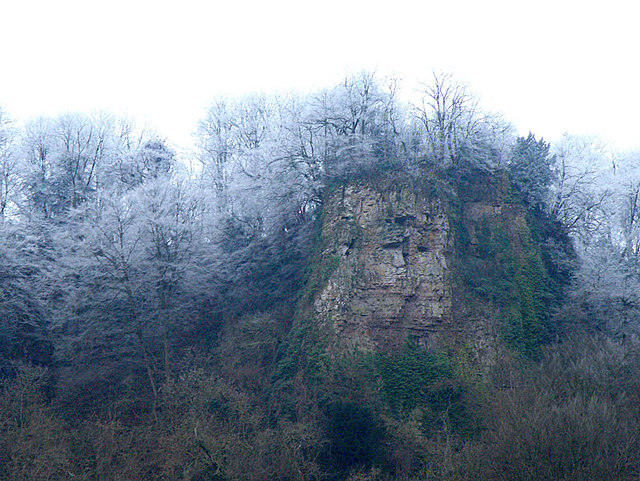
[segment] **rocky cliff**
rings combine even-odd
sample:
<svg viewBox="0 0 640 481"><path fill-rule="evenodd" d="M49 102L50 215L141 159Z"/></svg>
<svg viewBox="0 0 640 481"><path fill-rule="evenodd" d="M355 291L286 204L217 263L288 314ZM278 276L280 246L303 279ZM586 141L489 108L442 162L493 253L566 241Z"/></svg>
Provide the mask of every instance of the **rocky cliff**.
<svg viewBox="0 0 640 481"><path fill-rule="evenodd" d="M341 185L329 191L324 203L320 251L313 269L322 272L322 279L315 287L307 313L328 339L329 350L392 350L402 346L409 337L430 348L453 343L470 349L475 357L485 357L501 346L511 343L515 347L525 337L534 337L538 341L549 334L545 315L549 280L539 247L534 242L524 207L510 196L510 188L505 178L485 178L460 189L429 189L408 181L388 182L355 181Z"/></svg>
<svg viewBox="0 0 640 481"><path fill-rule="evenodd" d="M451 313L451 294L448 263L451 247L449 219L439 201L407 189L382 190L374 188L373 184L355 183L338 188L328 197L325 205L322 232L324 243L322 257L335 266L326 283L314 300L314 313L317 319L331 330L344 346L366 349L387 348L402 344L409 334L425 341Z"/></svg>

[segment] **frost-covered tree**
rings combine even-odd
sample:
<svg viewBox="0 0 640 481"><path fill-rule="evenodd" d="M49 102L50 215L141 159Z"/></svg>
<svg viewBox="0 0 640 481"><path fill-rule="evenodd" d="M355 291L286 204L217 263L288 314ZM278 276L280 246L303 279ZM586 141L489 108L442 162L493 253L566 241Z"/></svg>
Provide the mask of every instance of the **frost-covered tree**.
<svg viewBox="0 0 640 481"><path fill-rule="evenodd" d="M93 196L100 186L102 172L113 150L112 139L112 131L113 125L108 117L91 117L79 114L66 114L55 118L43 118L30 122L26 127L21 142L21 154L23 158L23 179L25 190L23 210L29 213L37 213L45 218L52 218L58 216L71 208L75 208Z"/></svg>
<svg viewBox="0 0 640 481"><path fill-rule="evenodd" d="M199 128L200 159L203 165L201 180L203 187L210 186L215 204L220 211L234 219L253 235L259 235L279 222L277 218L289 217L291 212L305 213L312 208L319 198L321 160L314 151L315 147L303 120L303 108L295 96L276 96L270 97L255 95L236 100L220 100L213 104Z"/></svg>
<svg viewBox="0 0 640 481"><path fill-rule="evenodd" d="M458 81L450 74L434 72L431 81L423 83L419 91L420 101L412 107L414 127L413 132L421 146L422 156L439 167L451 167L460 170L470 167L485 169L504 167L510 153L511 147L514 142L513 127L498 115L489 113L481 109L477 98L464 83Z"/></svg>
<svg viewBox="0 0 640 481"><path fill-rule="evenodd" d="M13 374L18 363L27 363L49 365L52 359L52 340L48 331L48 323L54 298L60 286L55 279L56 270L52 257L53 252L52 245L43 234L29 225L15 225L5 222L0 233L0 377Z"/></svg>
<svg viewBox="0 0 640 481"><path fill-rule="evenodd" d="M633 153L613 155L605 145L593 138L565 136L555 148L556 158L554 169L556 175L551 192L549 206L551 214L563 224L572 237L579 260L567 308L573 318L580 319L597 328L622 335L640 332L640 324L637 320L640 313L640 267L638 262L640 254L640 216L638 212L640 195L640 172L637 167L637 156Z"/></svg>
<svg viewBox="0 0 640 481"><path fill-rule="evenodd" d="M18 164L18 157L15 151L15 144L16 130L6 112L0 108L0 224L6 217L10 211L15 211L15 202L19 187Z"/></svg>
<svg viewBox="0 0 640 481"><path fill-rule="evenodd" d="M146 181L168 173L174 164L175 155L165 142L147 131L136 132L132 124L104 113L93 115L70 113L51 118L41 118L27 123L16 152L22 161L21 175L23 187L22 212L29 215L36 214L49 219L65 214L90 200L99 201L102 192L125 191Z"/></svg>
<svg viewBox="0 0 640 481"><path fill-rule="evenodd" d="M362 72L345 78L343 82L331 89L326 89L311 97L307 122L314 132L321 148L324 173L329 177L351 176L359 172L378 169L384 164L398 161L401 143L400 133L404 127L404 113L397 100L397 83L391 79L386 85L372 72Z"/></svg>
<svg viewBox="0 0 640 481"><path fill-rule="evenodd" d="M606 220L608 202L613 192L612 160L604 144L593 138L564 135L561 140L551 148L555 161L552 167L554 173L548 205L551 216L561 222L568 232L575 236L587 238L598 234L599 228Z"/></svg>
<svg viewBox="0 0 640 481"><path fill-rule="evenodd" d="M93 373L80 380L64 375L61 381L71 392L93 383L122 382L128 376L142 376L154 402L158 399L160 381L170 371L173 347L183 344L182 337L199 313L200 304L207 295L207 273L215 267L215 258L206 255L207 250L202 229L202 206L185 183L164 175L152 179L122 195L112 195L98 203L88 203L74 211L66 225L73 229L60 241L59 254L60 274L70 287L66 298L67 314L56 318L58 355L91 367Z"/></svg>
<svg viewBox="0 0 640 481"><path fill-rule="evenodd" d="M128 190L144 183L170 174L176 163L175 153L164 140L153 135L144 133L135 144L121 143L118 147L111 165L105 175L105 187L110 190Z"/></svg>

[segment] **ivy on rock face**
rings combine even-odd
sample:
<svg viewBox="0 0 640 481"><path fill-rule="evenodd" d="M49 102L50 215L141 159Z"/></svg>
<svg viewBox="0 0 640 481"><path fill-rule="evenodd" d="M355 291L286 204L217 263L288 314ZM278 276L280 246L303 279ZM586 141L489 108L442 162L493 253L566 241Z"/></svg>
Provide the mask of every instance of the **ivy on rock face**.
<svg viewBox="0 0 640 481"><path fill-rule="evenodd" d="M415 341L409 340L401 351L394 353L379 353L376 358L376 366L381 376L385 394L391 408L398 413L410 411L415 408L429 403L434 385L439 381L452 378L453 373L445 358L434 355L424 348L420 347Z"/></svg>

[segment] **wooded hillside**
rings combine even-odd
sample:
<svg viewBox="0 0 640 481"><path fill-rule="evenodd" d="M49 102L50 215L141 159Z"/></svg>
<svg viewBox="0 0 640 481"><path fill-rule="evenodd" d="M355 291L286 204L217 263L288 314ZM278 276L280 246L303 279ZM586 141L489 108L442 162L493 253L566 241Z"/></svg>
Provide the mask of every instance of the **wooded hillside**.
<svg viewBox="0 0 640 481"><path fill-rule="evenodd" d="M613 152L593 139L566 136L554 146L532 133L520 138L505 119L483 110L467 88L448 75L433 75L412 104L400 100L399 83L364 72L322 91L215 99L197 128L197 153L178 154L169 141L113 115L73 113L16 124L0 110L0 480L272 480L493 479L631 480L640 476L639 312L640 274L640 155ZM360 233L340 242L326 238L327 213L342 221L331 194L350 185L375 185L379 196L401 197L406 189L441 206L451 287L446 320L463 319L470 333L481 321L491 325L496 347L488 356L456 334L441 331L436 343L408 334L392 347L330 350L312 304L331 278L367 290L365 277L352 279L338 257L368 241ZM390 259L419 259L425 247L393 240L385 244ZM393 212L393 236L412 222Z"/></svg>

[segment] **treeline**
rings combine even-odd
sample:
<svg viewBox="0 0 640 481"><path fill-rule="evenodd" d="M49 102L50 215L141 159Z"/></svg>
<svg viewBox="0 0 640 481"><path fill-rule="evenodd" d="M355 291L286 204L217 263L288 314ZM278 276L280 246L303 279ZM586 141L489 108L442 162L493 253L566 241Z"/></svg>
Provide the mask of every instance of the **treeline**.
<svg viewBox="0 0 640 481"><path fill-rule="evenodd" d="M637 439L640 434L637 369L640 358L637 343L598 336L575 338L543 349L538 362L523 363L504 357L482 381L470 377L450 360L410 346L403 352L388 356L363 356L347 359L332 367L320 385L298 378L290 395L278 394L278 379L272 375L269 358L279 338L273 329L242 324L231 337L211 351L211 359L188 358L180 373L163 382L154 414L133 390L120 394L105 413L79 419L49 395L51 370L23 366L12 380L4 383L0 398L0 428L2 432L0 455L0 480L59 480L73 478L92 480L144 479L188 480L279 479L304 480L475 480L479 479L514 480L562 479L581 481L604 479L631 481L640 475L640 454Z"/></svg>
<svg viewBox="0 0 640 481"><path fill-rule="evenodd" d="M437 75L424 86L415 105L399 101L398 84L363 72L331 88L307 95L258 95L214 101L197 129L197 157L183 163L166 139L109 114L66 114L15 125L3 111L0 120L0 373L4 380L0 426L0 479L297 479L405 477L428 474L435 479L449 479L490 468L468 464L485 443L504 443L524 432L515 427L491 425L490 410L522 410L537 400L525 396L535 369L513 372L524 380L504 391L502 383L479 385L426 353L408 353L408 366L434 366L406 406L394 411L392 400L370 387L385 381L385 361L360 359L341 367L314 388L310 380L295 376L284 391L276 374L315 237L325 189L334 183L386 174L458 184L480 172L507 171L517 196L534 212L570 234L579 259L566 256L562 245L545 251L558 254L550 261L575 273L566 301L554 319L570 334L578 325L613 338L604 344L635 360L634 336L637 330L640 174L635 167L635 154L612 154L593 140L566 136L554 147L532 134L520 138L506 121L481 109L467 89L448 75ZM625 391L616 399L578 399L566 410L614 409L630 437L636 412L621 398L636 395L632 381L621 377ZM555 393L559 386L549 384L548 407L574 402L574 391ZM345 375L358 386L356 399L340 384ZM569 349L565 362L554 367L560 374L579 354ZM606 476L624 480L621 469Z"/></svg>
<svg viewBox="0 0 640 481"><path fill-rule="evenodd" d="M5 297L2 332L7 338L1 364L7 374L14 359L61 367L58 380L110 380L135 368L145 372L146 382L157 398L157 383L168 369L173 349L202 341L200 334L212 333L223 317L292 301L302 274L324 188L328 183L384 171L406 172L417 177L442 168L462 171L472 165L487 169L507 164L509 126L479 111L472 97L448 77L437 78L425 91L422 105L413 107L398 101L394 82L387 84L364 72L333 88L307 96L282 95L215 100L197 129L199 169L189 173L166 141L127 122L108 115L69 114L35 120L18 129L3 119L0 212L2 223L2 292ZM93 366L87 376L65 376L80 366ZM63 392L71 392L73 386L64 384Z"/></svg>

